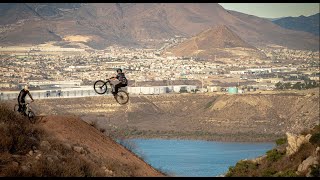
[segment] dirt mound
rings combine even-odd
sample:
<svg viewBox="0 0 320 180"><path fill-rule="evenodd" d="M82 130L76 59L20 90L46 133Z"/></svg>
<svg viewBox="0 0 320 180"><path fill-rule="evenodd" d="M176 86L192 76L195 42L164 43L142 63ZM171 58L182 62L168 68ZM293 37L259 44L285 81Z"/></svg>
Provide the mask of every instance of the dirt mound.
<svg viewBox="0 0 320 180"><path fill-rule="evenodd" d="M99 161L104 163L110 169L115 173L115 176L162 176L164 175L154 169L153 168L127 149L117 143L110 138L104 135L98 130L76 116L45 116L38 121L38 122L41 127L50 134L54 137L66 144L76 145L78 147L82 147L86 152L86 158L92 161Z"/></svg>

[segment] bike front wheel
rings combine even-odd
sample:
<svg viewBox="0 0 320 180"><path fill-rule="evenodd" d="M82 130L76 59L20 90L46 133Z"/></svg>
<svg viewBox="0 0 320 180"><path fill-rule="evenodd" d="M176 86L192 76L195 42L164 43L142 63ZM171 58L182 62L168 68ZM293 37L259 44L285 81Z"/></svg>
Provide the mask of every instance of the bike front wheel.
<svg viewBox="0 0 320 180"><path fill-rule="evenodd" d="M30 122L34 124L35 122L35 116L34 112L30 111L28 113L28 117L30 121Z"/></svg>
<svg viewBox="0 0 320 180"><path fill-rule="evenodd" d="M129 97L128 93L122 90L119 90L116 96L115 97L116 101L120 104L122 105L127 103L129 101Z"/></svg>
<svg viewBox="0 0 320 180"><path fill-rule="evenodd" d="M95 82L94 85L94 89L97 94L102 94L106 93L107 89L107 87L106 82L102 81L103 80L99 80Z"/></svg>

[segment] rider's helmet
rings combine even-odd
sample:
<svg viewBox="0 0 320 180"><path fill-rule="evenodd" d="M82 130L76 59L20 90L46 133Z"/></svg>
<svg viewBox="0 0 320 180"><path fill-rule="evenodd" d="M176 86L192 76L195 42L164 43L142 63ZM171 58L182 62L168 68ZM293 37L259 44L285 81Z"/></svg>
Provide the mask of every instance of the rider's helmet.
<svg viewBox="0 0 320 180"><path fill-rule="evenodd" d="M122 74L122 68L121 70L120 68L116 70L117 73L121 72Z"/></svg>
<svg viewBox="0 0 320 180"><path fill-rule="evenodd" d="M24 90L28 91L29 89L28 85L25 85L24 88Z"/></svg>

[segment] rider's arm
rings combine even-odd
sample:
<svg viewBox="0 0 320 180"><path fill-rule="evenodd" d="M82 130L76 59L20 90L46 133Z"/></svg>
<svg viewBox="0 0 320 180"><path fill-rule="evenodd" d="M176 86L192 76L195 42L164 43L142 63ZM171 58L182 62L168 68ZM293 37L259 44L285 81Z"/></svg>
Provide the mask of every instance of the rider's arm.
<svg viewBox="0 0 320 180"><path fill-rule="evenodd" d="M28 94L32 101L34 101L34 99L32 97L30 92L28 90Z"/></svg>
<svg viewBox="0 0 320 180"><path fill-rule="evenodd" d="M118 77L113 77L115 76L108 78L113 80L117 78Z"/></svg>

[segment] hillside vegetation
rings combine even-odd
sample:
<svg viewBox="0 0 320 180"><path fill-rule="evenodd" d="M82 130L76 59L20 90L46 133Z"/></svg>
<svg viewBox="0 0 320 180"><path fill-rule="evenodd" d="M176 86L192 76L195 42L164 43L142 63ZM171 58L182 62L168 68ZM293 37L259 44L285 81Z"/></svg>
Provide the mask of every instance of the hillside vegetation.
<svg viewBox="0 0 320 180"><path fill-rule="evenodd" d="M97 171L95 166L78 156L77 153L69 149L58 142L52 139L40 128L30 123L28 119L22 116L17 113L13 113L5 104L0 104L0 137L1 135L0 144L0 176L104 176L105 174L101 171Z"/></svg>
<svg viewBox="0 0 320 180"><path fill-rule="evenodd" d="M60 117L58 116L38 118L36 124L31 124L27 118L19 114L12 111L7 104L0 103L0 177L16 176L23 177L31 176L42 177L67 177L74 176L78 177L117 176L162 176L164 175L157 171L137 157L128 150L102 134L100 130L94 128L77 117ZM67 130L63 127L71 127ZM88 145L87 142L93 142ZM65 124L69 122L73 124Z"/></svg>
<svg viewBox="0 0 320 180"><path fill-rule="evenodd" d="M273 149L266 152L266 155L253 160L244 160L240 161L234 166L230 167L228 173L225 175L228 177L237 177L241 176L250 177L306 177L320 177L320 164L319 166L320 158L320 125L317 125L312 129L304 131L301 135L295 135L287 132L287 137L279 139L276 142L277 146Z"/></svg>

